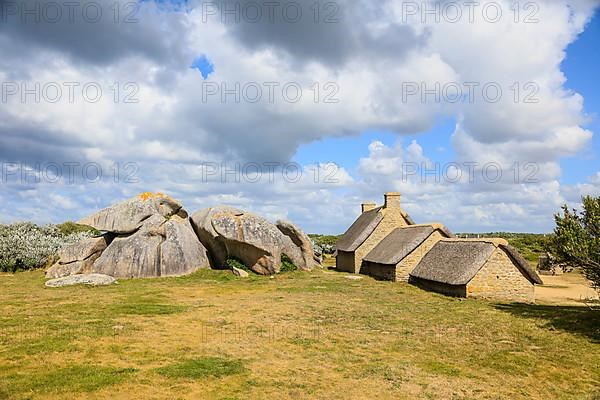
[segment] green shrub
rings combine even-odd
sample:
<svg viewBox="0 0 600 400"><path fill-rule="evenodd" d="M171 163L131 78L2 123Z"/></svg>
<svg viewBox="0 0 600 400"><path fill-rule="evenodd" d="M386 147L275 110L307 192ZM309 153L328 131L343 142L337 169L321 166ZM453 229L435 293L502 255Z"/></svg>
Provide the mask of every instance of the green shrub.
<svg viewBox="0 0 600 400"><path fill-rule="evenodd" d="M298 270L298 268L287 255L283 254L282 253L281 260L281 267L280 272L290 272Z"/></svg>
<svg viewBox="0 0 600 400"><path fill-rule="evenodd" d="M73 234L84 233L88 233L95 236L100 235L100 232L94 228L86 225L79 224L69 221L65 222L56 226L59 232L64 236L68 236Z"/></svg>
<svg viewBox="0 0 600 400"><path fill-rule="evenodd" d="M231 257L226 260L224 267L226 269L231 269L235 268L246 271L251 272L251 270L242 262L239 259Z"/></svg>
<svg viewBox="0 0 600 400"><path fill-rule="evenodd" d="M502 238L508 241L510 245L516 248L523 256L526 260L533 264L536 264L540 255L545 254L549 249L553 236L552 234L540 234L518 233L496 232L478 234L468 233L464 233L456 234L460 237L477 238L477 237Z"/></svg>
<svg viewBox="0 0 600 400"><path fill-rule="evenodd" d="M25 222L8 225L0 225L0 272L13 272L41 268L47 265L55 257L57 253L63 246L75 243L92 235L88 232L71 233L67 235L63 234L57 226L50 225L46 226L39 226L32 223Z"/></svg>
<svg viewBox="0 0 600 400"><path fill-rule="evenodd" d="M327 235L313 234L309 234L310 239L316 244L320 246L328 245L331 246L335 246L341 235Z"/></svg>
<svg viewBox="0 0 600 400"><path fill-rule="evenodd" d="M584 196L582 200L583 209L579 211L575 209L570 210L567 205L563 206L562 213L555 214L555 233L552 245L552 250L558 261L572 267L578 267L582 269L586 278L590 280L594 288L600 293L600 197Z"/></svg>

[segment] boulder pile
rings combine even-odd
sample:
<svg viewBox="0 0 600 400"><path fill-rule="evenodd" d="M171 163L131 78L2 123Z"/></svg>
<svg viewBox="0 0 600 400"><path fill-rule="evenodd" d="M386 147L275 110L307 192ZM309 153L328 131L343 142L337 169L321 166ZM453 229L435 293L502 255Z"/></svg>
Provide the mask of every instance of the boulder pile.
<svg viewBox="0 0 600 400"><path fill-rule="evenodd" d="M190 218L179 202L161 193L144 193L138 196L100 211L77 222L90 226L101 232L100 236L88 239L62 249L57 262L45 272L48 279L81 274L102 274L117 278L144 278L187 275L201 268L226 269L228 259L235 259L257 274L270 275L280 272L283 260L288 260L300 270L309 270L320 263L314 253L312 244L307 235L290 222L282 221L273 224L261 217L235 208L220 206L197 211Z"/></svg>
<svg viewBox="0 0 600 400"><path fill-rule="evenodd" d="M232 258L237 259L254 272L265 275L270 275L280 272L282 261L282 256L287 256L295 266L302 270L311 270L315 264L315 258L310 240L302 231L289 222L279 220L276 225L259 216L235 208L220 206L198 211L192 215L191 220L200 241L207 247L213 267L223 265L227 259Z"/></svg>

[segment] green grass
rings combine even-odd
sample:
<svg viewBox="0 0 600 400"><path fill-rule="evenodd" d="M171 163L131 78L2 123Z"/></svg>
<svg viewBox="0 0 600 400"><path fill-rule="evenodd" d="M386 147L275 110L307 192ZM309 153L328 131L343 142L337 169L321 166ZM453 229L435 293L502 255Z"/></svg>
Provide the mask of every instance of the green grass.
<svg viewBox="0 0 600 400"><path fill-rule="evenodd" d="M460 369L456 368L449 364L433 360L426 362L420 364L421 368L426 371L437 375L456 376L460 375Z"/></svg>
<svg viewBox="0 0 600 400"><path fill-rule="evenodd" d="M98 399L119 398L236 399L359 398L405 399L591 399L600 384L600 312L581 307L517 304L455 299L423 291L408 284L375 281L368 277L353 282L344 277L348 274L317 270L312 273L294 272L276 275L273 279L257 275L241 281L227 271L200 271L187 277L139 280L121 280L119 286L46 289L41 271L0 275L0 399Z"/></svg>
<svg viewBox="0 0 600 400"><path fill-rule="evenodd" d="M84 393L96 391L102 388L120 383L127 379L135 373L135 369L129 368L118 368L88 365L73 365L67 367L50 370L40 369L36 374L24 374L16 373L10 377L4 382L9 392L36 394L59 393Z"/></svg>
<svg viewBox="0 0 600 400"><path fill-rule="evenodd" d="M116 313L127 315L141 315L145 316L156 315L168 315L183 312L188 308L181 305L170 304L150 303L134 302L136 303L126 303L113 305L110 309Z"/></svg>
<svg viewBox="0 0 600 400"><path fill-rule="evenodd" d="M198 379L211 376L216 378L227 376L241 374L246 370L240 360L232 360L215 357L208 357L199 359L187 360L175 363L156 369L157 373L166 377L173 378Z"/></svg>
<svg viewBox="0 0 600 400"><path fill-rule="evenodd" d="M164 281L167 281L171 284L185 285L190 284L204 282L220 282L224 283L229 282L239 282L239 278L234 275L229 271L202 269L190 275L180 277L168 278L160 278ZM250 277L245 280L259 279L263 277L254 274L250 274ZM245 267L243 268L249 271L251 271Z"/></svg>

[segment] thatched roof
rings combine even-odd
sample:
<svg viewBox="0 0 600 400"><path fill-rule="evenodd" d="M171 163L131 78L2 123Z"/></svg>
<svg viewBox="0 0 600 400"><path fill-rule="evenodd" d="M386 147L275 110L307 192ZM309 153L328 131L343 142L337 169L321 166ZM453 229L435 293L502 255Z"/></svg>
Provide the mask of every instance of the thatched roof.
<svg viewBox="0 0 600 400"><path fill-rule="evenodd" d="M359 217L349 228L344 234L341 239L337 242L336 246L337 250L342 251L351 252L356 250L371 234L382 220L383 218L383 214L379 212L382 207L378 207L363 213Z"/></svg>
<svg viewBox="0 0 600 400"><path fill-rule="evenodd" d="M522 274L532 283L542 284L541 279L528 265L521 255L504 240L500 239L477 239L473 240L463 239L455 239L453 240L441 240L425 255L421 261L410 274L412 277L452 285L465 285L477 274L494 251L498 247L505 251Z"/></svg>
<svg viewBox="0 0 600 400"><path fill-rule="evenodd" d="M412 277L453 285L463 285L468 283L476 274L489 258L496 248L493 243L478 241L440 241L428 252L410 274Z"/></svg>
<svg viewBox="0 0 600 400"><path fill-rule="evenodd" d="M367 255L363 261L374 263L389 265L395 265L416 249L420 245L437 229L441 231L447 238L453 235L442 225L437 224L433 225L416 225L398 228L393 231L387 236L374 248Z"/></svg>

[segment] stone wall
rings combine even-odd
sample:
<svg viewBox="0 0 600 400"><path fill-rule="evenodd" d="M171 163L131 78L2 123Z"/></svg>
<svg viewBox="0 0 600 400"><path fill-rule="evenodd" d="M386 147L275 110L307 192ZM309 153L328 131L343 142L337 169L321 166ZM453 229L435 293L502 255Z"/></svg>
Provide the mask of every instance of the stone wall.
<svg viewBox="0 0 600 400"><path fill-rule="evenodd" d="M402 214L402 210L399 208L394 208L382 209L381 211L384 215L383 219L368 238L356 251L354 273L359 273L363 258L382 240L395 229L399 227L407 226L408 223Z"/></svg>
<svg viewBox="0 0 600 400"><path fill-rule="evenodd" d="M524 277L505 251L500 248L496 249L478 273L467 285L467 296L472 297L521 302L533 302L535 288L533 284Z"/></svg>
<svg viewBox="0 0 600 400"><path fill-rule="evenodd" d="M426 240L396 265L395 270L395 275L393 280L401 282L408 282L410 273L433 246L440 240L446 237L437 228Z"/></svg>
<svg viewBox="0 0 600 400"><path fill-rule="evenodd" d="M356 268L355 257L355 252L346 252L338 250L336 260L336 269L339 271L354 273Z"/></svg>

